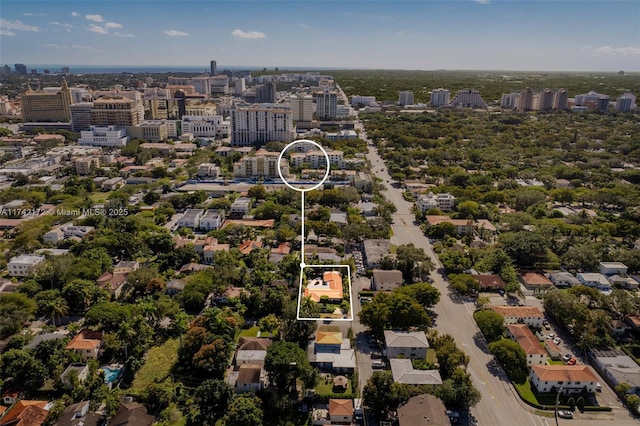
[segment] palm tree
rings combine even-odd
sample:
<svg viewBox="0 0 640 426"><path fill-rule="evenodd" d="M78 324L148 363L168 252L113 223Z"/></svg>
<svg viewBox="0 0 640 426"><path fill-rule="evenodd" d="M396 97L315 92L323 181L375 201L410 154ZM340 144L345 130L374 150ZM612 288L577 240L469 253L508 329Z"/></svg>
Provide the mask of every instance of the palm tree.
<svg viewBox="0 0 640 426"><path fill-rule="evenodd" d="M69 310L67 303L63 298L58 296L46 302L44 306L44 310L47 315L51 317L53 325L56 326L55 318L56 319L68 314Z"/></svg>
<svg viewBox="0 0 640 426"><path fill-rule="evenodd" d="M128 358L128 346L130 341L134 339L137 333L135 329L127 322L123 322L120 327L116 334L118 339L124 343L125 351L125 358Z"/></svg>
<svg viewBox="0 0 640 426"><path fill-rule="evenodd" d="M186 314L185 312L181 310L176 315L173 320L171 324L171 332L179 335L180 348L182 348L182 341L183 335L189 328L191 319L190 315Z"/></svg>

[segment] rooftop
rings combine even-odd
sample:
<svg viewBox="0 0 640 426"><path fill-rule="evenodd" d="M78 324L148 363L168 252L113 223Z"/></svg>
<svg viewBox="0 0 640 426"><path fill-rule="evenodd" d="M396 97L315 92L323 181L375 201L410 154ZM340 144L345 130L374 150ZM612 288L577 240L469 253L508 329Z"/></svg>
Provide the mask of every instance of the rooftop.
<svg viewBox="0 0 640 426"><path fill-rule="evenodd" d="M384 330L384 335L387 348L388 347L398 347L403 348L410 347L429 348L429 343L424 332L423 331L415 332L398 332L390 330Z"/></svg>
<svg viewBox="0 0 640 426"><path fill-rule="evenodd" d="M329 412L330 416L353 416L354 412L354 407L352 399L329 399Z"/></svg>
<svg viewBox="0 0 640 426"><path fill-rule="evenodd" d="M527 325L521 324L508 324L506 327L517 342L524 350L527 355L531 355L535 354L540 355L546 355L547 353L545 349L540 344L538 339L533 334Z"/></svg>
<svg viewBox="0 0 640 426"><path fill-rule="evenodd" d="M322 326L318 328L316 335L316 344L320 344L341 345L343 340L342 331L336 326Z"/></svg>
<svg viewBox="0 0 640 426"><path fill-rule="evenodd" d="M420 426L424 425L437 426L447 426L451 425L450 421L446 413L446 408L442 400L430 394L424 394L410 398L407 403L399 407L397 411L398 415L398 422L399 426Z"/></svg>
<svg viewBox="0 0 640 426"><path fill-rule="evenodd" d="M96 332L85 329L75 336L67 346L66 349L88 350L86 349L94 350L99 347L102 341L102 332Z"/></svg>
<svg viewBox="0 0 640 426"><path fill-rule="evenodd" d="M390 363L391 369L394 382L398 383L420 385L438 385L442 384L442 379L438 370L414 370L411 359L401 359L391 358Z"/></svg>
<svg viewBox="0 0 640 426"><path fill-rule="evenodd" d="M570 365L532 365L532 370L541 381L551 381L556 382L560 381L567 382L595 382L599 381L590 366L582 365L568 366Z"/></svg>
<svg viewBox="0 0 640 426"><path fill-rule="evenodd" d="M528 306L494 306L493 310L498 313L504 317L530 318L531 317L544 317L543 313L536 307Z"/></svg>

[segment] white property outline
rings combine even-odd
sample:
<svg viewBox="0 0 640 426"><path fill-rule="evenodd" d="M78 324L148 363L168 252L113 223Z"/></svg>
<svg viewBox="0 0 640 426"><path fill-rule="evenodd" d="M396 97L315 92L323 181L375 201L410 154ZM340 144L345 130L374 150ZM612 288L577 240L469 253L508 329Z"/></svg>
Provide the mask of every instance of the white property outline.
<svg viewBox="0 0 640 426"><path fill-rule="evenodd" d="M305 217L304 213L305 209L305 192L314 190L322 186L330 174L330 159L325 149L318 143L314 141L306 139L300 139L287 144L282 150L279 155L277 165L277 169L279 176L285 185L293 190L301 193L301 252L300 275L299 291L296 320L311 320L316 321L324 318L300 318L300 312L302 297L303 276L304 268L308 267L313 268L346 268L349 282L349 306L350 318L341 318L337 319L329 318L323 320L338 321L353 321L353 299L350 265L307 265L305 262ZM283 177L280 164L285 152L294 145L300 142L310 143L322 151L326 159L326 171L324 176L319 183L309 188L298 188L288 183L286 179Z"/></svg>

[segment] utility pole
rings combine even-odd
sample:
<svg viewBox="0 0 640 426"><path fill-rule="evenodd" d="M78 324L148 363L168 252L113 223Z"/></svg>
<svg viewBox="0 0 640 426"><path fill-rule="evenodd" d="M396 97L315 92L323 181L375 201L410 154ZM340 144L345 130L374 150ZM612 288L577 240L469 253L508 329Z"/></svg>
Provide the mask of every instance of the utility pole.
<svg viewBox="0 0 640 426"><path fill-rule="evenodd" d="M560 386L556 398L555 409L554 411L556 426L558 426L558 416L559 398L562 391L562 386Z"/></svg>

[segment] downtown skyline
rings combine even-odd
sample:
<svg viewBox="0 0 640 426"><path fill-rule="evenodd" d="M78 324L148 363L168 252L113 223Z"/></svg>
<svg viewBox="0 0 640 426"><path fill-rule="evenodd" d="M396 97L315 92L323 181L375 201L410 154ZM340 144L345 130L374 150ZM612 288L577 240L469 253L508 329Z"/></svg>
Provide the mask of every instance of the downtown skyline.
<svg viewBox="0 0 640 426"><path fill-rule="evenodd" d="M393 69L425 69L544 71L640 71L640 2L613 2L515 2L482 0L478 1L372 2L297 1L185 2L73 2L4 1L0 16L0 63L50 64L108 66L127 65L207 66L209 59L217 59L218 66L275 67Z"/></svg>

